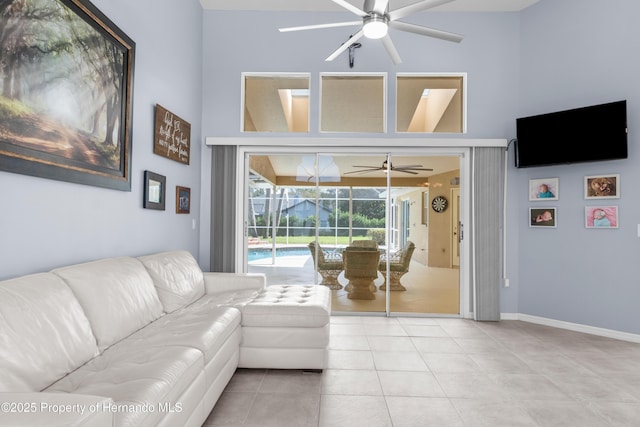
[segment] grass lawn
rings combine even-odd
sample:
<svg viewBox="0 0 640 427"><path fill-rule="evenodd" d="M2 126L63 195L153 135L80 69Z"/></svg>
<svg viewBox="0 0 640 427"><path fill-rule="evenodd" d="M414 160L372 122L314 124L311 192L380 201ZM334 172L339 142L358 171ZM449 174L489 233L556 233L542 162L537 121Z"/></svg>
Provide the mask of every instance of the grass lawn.
<svg viewBox="0 0 640 427"><path fill-rule="evenodd" d="M287 236L279 236L275 238L277 244L292 244L307 245L314 240L314 236L289 236L287 241ZM345 245L345 246L349 244L349 236L340 236L336 238L335 236L319 236L318 240L321 245L325 244L330 245ZM365 236L354 236L352 240L369 240L369 238ZM267 239L265 243L271 243L271 239Z"/></svg>

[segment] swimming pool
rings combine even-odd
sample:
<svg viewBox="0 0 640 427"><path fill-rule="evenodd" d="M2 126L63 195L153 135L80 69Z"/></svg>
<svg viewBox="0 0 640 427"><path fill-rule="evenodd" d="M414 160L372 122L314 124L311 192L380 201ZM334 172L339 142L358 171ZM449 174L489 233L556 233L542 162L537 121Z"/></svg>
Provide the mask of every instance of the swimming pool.
<svg viewBox="0 0 640 427"><path fill-rule="evenodd" d="M276 257L289 256L311 256L310 250L306 247L285 247L283 248L276 248ZM271 258L272 254L272 248L252 248L248 250L248 262L262 259Z"/></svg>

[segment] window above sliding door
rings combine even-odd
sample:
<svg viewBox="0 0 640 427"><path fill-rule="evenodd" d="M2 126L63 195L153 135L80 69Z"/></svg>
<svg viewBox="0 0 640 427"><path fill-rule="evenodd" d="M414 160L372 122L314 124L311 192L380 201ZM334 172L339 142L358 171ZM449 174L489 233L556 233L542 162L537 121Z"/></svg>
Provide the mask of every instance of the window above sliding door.
<svg viewBox="0 0 640 427"><path fill-rule="evenodd" d="M396 123L396 132L435 133L464 133L466 108L465 101L465 90L466 84L464 75L404 75L398 74L396 82L397 87L396 110L397 114Z"/></svg>
<svg viewBox="0 0 640 427"><path fill-rule="evenodd" d="M386 74L332 74L326 73L321 75L320 126L320 132L348 132L371 133L386 133Z"/></svg>
<svg viewBox="0 0 640 427"><path fill-rule="evenodd" d="M247 74L243 74L243 104L242 131L247 132L309 132L309 92L310 78L309 74Z"/></svg>

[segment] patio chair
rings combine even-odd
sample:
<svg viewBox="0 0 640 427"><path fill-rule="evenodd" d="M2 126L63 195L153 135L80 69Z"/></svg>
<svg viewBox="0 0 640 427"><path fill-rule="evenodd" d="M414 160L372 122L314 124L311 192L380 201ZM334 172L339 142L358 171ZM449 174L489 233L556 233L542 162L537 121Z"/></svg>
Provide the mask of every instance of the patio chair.
<svg viewBox="0 0 640 427"><path fill-rule="evenodd" d="M320 284L328 287L333 290L337 290L342 289L343 286L338 282L338 277L343 269L343 260L340 254L341 253L324 251L318 243L317 252L315 242L311 242L308 246L312 256L316 270L322 277L322 281ZM317 255L317 263L316 260L316 253Z"/></svg>
<svg viewBox="0 0 640 427"><path fill-rule="evenodd" d="M351 247L366 248L372 248L377 250L378 248L378 243L374 240L355 240L351 243Z"/></svg>
<svg viewBox="0 0 640 427"><path fill-rule="evenodd" d="M350 246L343 251L343 259L345 271L345 277L350 281L345 288L348 292L347 298L352 299L375 299L374 291L377 290L373 281L377 278L378 272L377 268L380 257L380 252L373 248L362 248Z"/></svg>
<svg viewBox="0 0 640 427"><path fill-rule="evenodd" d="M409 271L409 267L413 253L415 249L415 245L412 241L407 241L406 245L400 250L390 257L389 267L390 271L389 283L391 291L406 291L406 289L400 282L401 277ZM385 278L385 283L380 286L380 290L386 290L387 279L386 274L386 260L382 260L379 264L378 268Z"/></svg>

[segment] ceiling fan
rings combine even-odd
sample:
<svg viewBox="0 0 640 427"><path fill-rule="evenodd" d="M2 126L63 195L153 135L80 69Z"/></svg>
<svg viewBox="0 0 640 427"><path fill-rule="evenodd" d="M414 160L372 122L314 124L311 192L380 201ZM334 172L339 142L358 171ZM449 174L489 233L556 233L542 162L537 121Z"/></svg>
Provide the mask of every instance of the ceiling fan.
<svg viewBox="0 0 640 427"><path fill-rule="evenodd" d="M283 28L279 28L279 32L285 32L336 27L362 25L359 31L353 35L329 56L325 61L331 61L358 41L363 36L373 39L381 39L384 46L394 64L400 63L401 59L388 33L388 27L403 31L454 42L462 42L463 36L457 34L403 22L397 20L415 13L447 3L454 0L423 0L410 5L389 11L389 0L364 0L364 7L360 9L345 0L330 0L338 5L361 17L362 20Z"/></svg>
<svg viewBox="0 0 640 427"><path fill-rule="evenodd" d="M389 163L385 160L380 167L372 166L364 166L354 165L353 168L367 168L365 169L347 172L344 173L344 175L358 173L366 173L376 171L386 171L388 170L400 172L417 175L419 173L415 171L433 171L433 169L427 168L423 168L422 165L407 165L395 166L391 163Z"/></svg>

